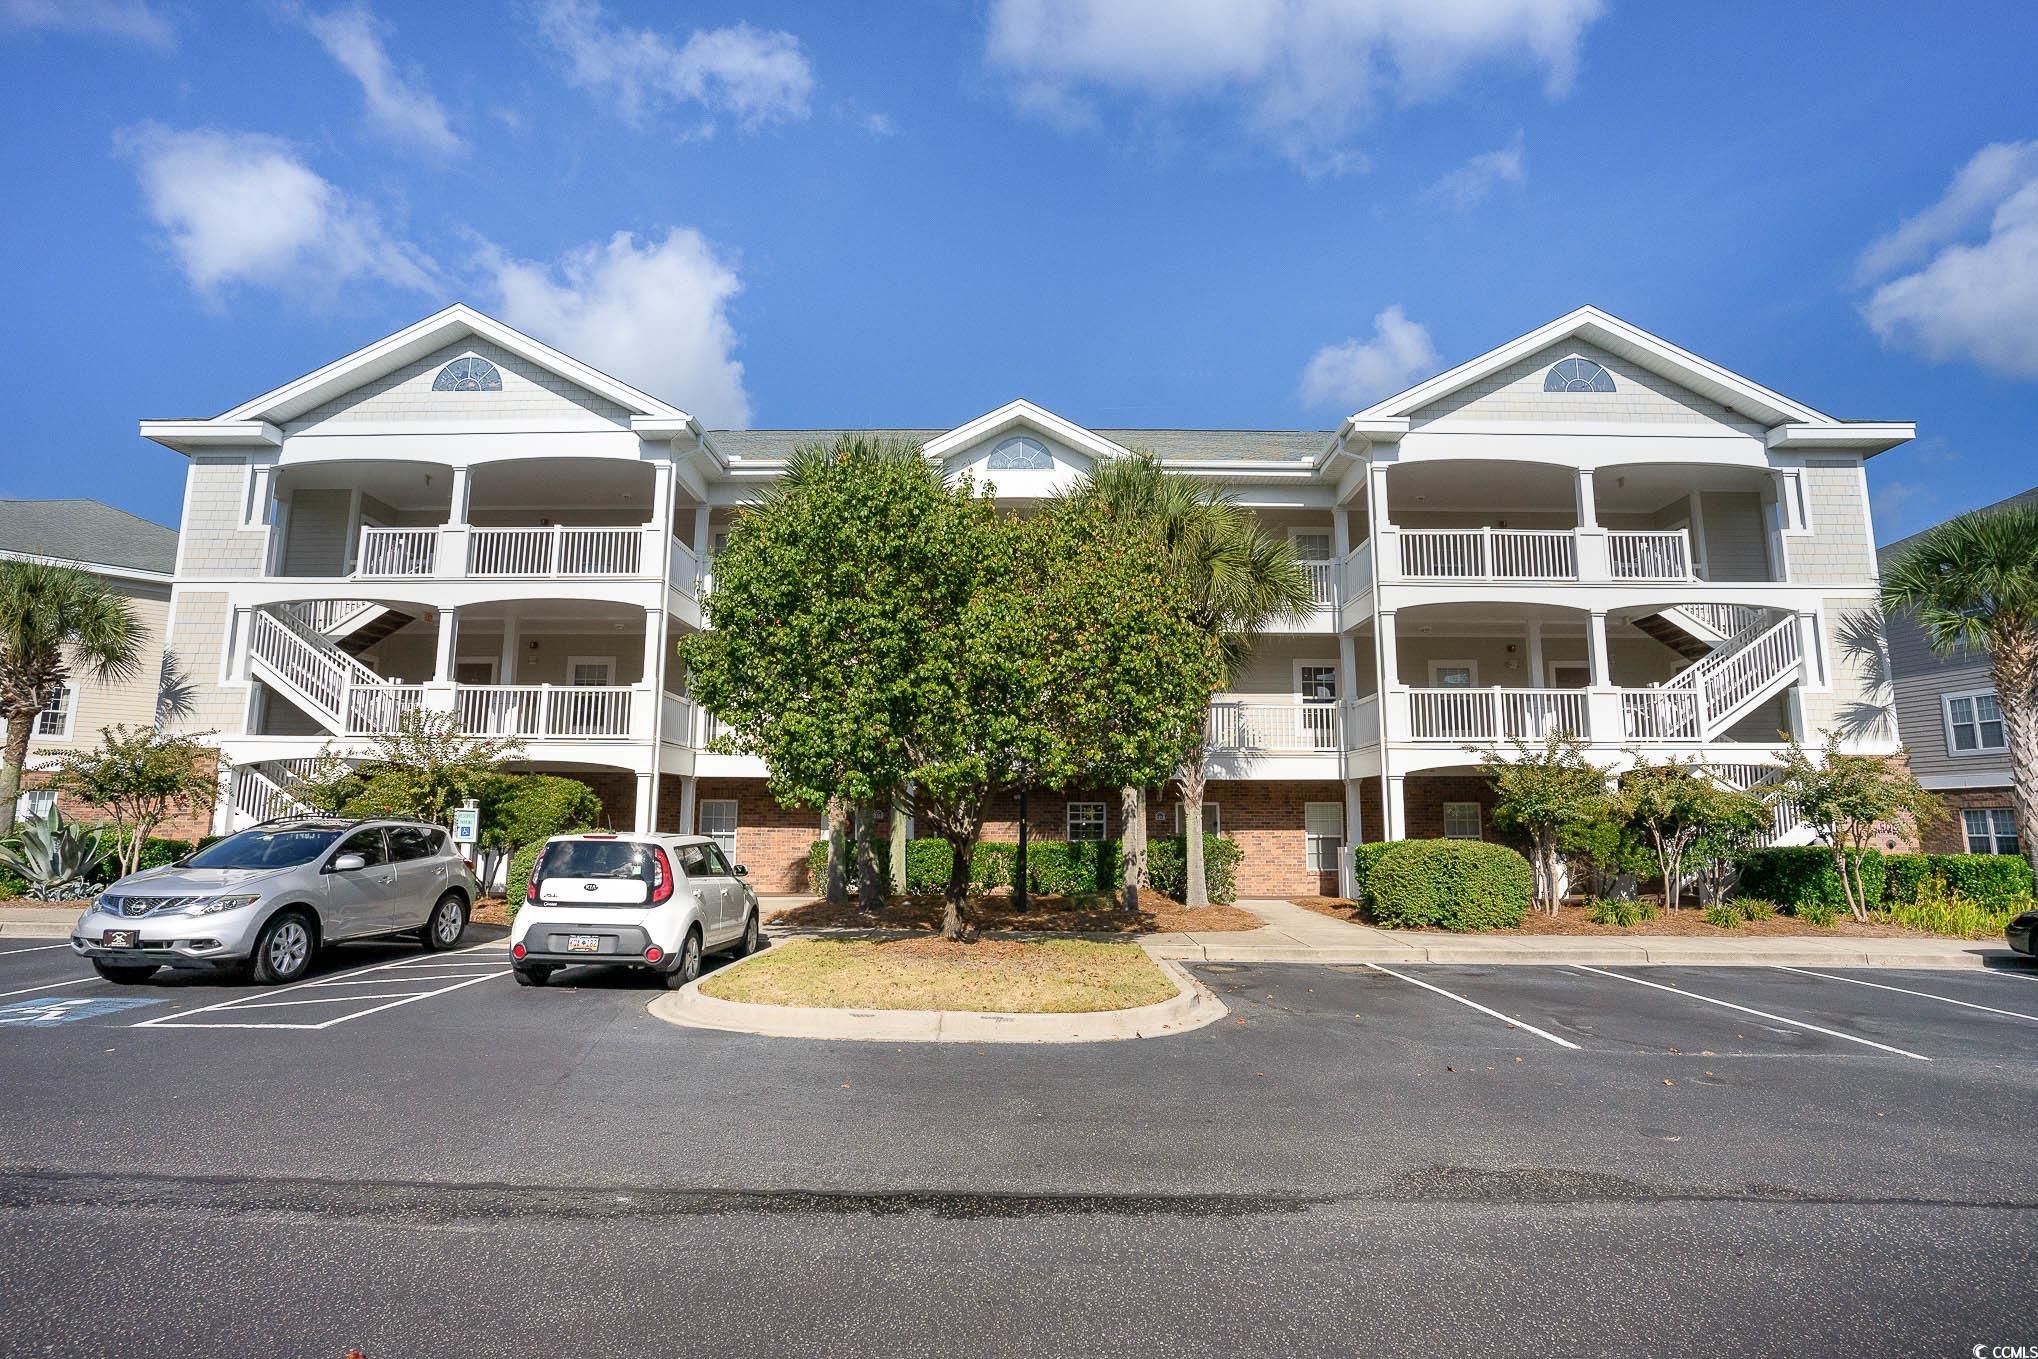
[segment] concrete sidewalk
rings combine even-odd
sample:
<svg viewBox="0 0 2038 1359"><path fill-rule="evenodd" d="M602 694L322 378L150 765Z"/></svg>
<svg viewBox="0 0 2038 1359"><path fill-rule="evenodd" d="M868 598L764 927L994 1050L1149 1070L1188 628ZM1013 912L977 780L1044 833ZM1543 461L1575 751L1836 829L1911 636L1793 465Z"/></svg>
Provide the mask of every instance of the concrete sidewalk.
<svg viewBox="0 0 2038 1359"><path fill-rule="evenodd" d="M82 913L82 906L53 907L34 903L24 904L0 904L0 938L21 938L66 939Z"/></svg>
<svg viewBox="0 0 2038 1359"><path fill-rule="evenodd" d="M1155 957L1180 962L1288 962L1326 964L1401 963L1552 964L1679 964L1695 966L1758 965L1924 967L2033 966L2032 961L1998 943L1920 938L1749 937L1496 935L1388 931L1343 921L1276 900L1255 900L1236 903L1267 921L1265 928L1247 932L1174 933L1150 935L1140 941Z"/></svg>

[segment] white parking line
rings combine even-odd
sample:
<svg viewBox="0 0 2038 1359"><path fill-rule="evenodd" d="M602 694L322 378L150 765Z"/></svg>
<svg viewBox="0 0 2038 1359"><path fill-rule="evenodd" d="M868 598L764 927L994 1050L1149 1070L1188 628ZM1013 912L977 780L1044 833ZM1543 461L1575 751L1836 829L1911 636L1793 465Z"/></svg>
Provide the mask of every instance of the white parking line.
<svg viewBox="0 0 2038 1359"><path fill-rule="evenodd" d="M57 949L69 948L70 946L67 942L47 945L0 950L0 957Z"/></svg>
<svg viewBox="0 0 2038 1359"><path fill-rule="evenodd" d="M2038 1022L2038 1015L2001 1009L1937 994L1900 987L1779 964L1773 966L1779 970L1837 981L1934 1000L1964 1008Z"/></svg>
<svg viewBox="0 0 2038 1359"><path fill-rule="evenodd" d="M419 998L418 993L399 991L366 994L352 993L332 996L310 997L299 999L267 1001L246 1001L234 1007L237 1011L341 1003L358 1003L363 1001L399 998L412 999Z"/></svg>
<svg viewBox="0 0 2038 1359"><path fill-rule="evenodd" d="M276 997L303 989L327 985L333 979L299 982L273 991L259 992L129 1025L138 1028L231 1028L301 1030L318 1030L399 1006L445 994L507 973L507 969L493 967L482 974L432 990L402 995L378 1005L315 1024L248 1022L190 1022L195 1016L222 1011L277 1007ZM356 979L371 973L384 973L436 959L405 958L357 969L343 976ZM449 958L498 946L493 943L484 943L443 956ZM385 975L376 979L386 984L402 984L397 977ZM354 995L334 999L368 1000L380 997ZM419 976L414 980L429 981L435 978Z"/></svg>
<svg viewBox="0 0 2038 1359"><path fill-rule="evenodd" d="M82 977L12 990L0 993L0 998L96 981L101 979L95 977Z"/></svg>
<svg viewBox="0 0 2038 1359"><path fill-rule="evenodd" d="M1656 983L1578 963L1574 968L1594 974L1643 986L1760 1017L1793 1027L1816 1032L1872 1048L1921 1061L1932 1060L1923 1055L1831 1029L1700 994L1683 988Z"/></svg>
<svg viewBox="0 0 2038 1359"><path fill-rule="evenodd" d="M1372 969L1441 995L1500 1020L1512 1028L1522 1029L1567 1049L1580 1050L1580 1045L1473 1001L1463 996L1375 963L1367 963Z"/></svg>

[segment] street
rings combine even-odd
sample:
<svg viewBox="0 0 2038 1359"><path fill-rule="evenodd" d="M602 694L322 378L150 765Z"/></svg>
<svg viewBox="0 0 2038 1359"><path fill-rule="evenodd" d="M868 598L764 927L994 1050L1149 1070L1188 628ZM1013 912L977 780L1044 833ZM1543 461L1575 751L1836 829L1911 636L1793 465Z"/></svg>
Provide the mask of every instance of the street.
<svg viewBox="0 0 2038 1359"><path fill-rule="evenodd" d="M43 941L0 940L0 1220L10 1354L240 1355L827 1354L1970 1354L1976 1345L2035 1344L2029 1283L2038 1268L2038 1170L2029 1151L2038 1095L2038 972L2006 970L1210 965L1197 969L1233 1014L1189 1036L1077 1046L875 1045L768 1039L674 1028L648 1015L646 979L580 970L537 992L513 986L488 931L434 958L405 945L348 946L299 987L266 989L179 978L116 988Z"/></svg>

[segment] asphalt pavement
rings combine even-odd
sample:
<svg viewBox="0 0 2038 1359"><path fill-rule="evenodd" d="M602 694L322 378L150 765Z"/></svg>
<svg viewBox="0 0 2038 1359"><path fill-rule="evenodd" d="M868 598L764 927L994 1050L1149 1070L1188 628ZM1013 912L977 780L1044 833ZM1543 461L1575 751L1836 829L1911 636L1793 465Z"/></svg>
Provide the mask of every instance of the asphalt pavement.
<svg viewBox="0 0 2038 1359"><path fill-rule="evenodd" d="M579 969L539 991L513 986L497 943L475 934L472 951L429 958L405 944L339 949L298 989L177 979L130 988L100 982L61 947L0 940L0 1278L7 1353L144 1355L781 1354L1972 1354L1974 1346L2038 1345L2029 1281L2038 1275L2038 975L2029 970L1207 965L1194 969L1233 1010L1192 1035L1076 1047L883 1045L772 1039L676 1028L650 1017L645 979Z"/></svg>

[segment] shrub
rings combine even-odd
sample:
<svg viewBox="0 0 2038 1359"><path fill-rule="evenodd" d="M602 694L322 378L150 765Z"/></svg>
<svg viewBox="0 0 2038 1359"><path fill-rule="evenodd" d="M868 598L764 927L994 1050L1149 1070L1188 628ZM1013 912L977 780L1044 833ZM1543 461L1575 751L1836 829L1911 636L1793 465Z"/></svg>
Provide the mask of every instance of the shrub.
<svg viewBox="0 0 2038 1359"><path fill-rule="evenodd" d="M1595 924L1631 927L1655 918L1659 910L1654 903L1633 899L1600 898L1591 902L1588 908L1589 919Z"/></svg>
<svg viewBox="0 0 2038 1359"><path fill-rule="evenodd" d="M538 857L551 837L528 842L512 854L506 876L505 893L508 910L512 917L525 901L530 877ZM583 827L578 829L562 830L556 834L583 834L594 828Z"/></svg>
<svg viewBox="0 0 2038 1359"><path fill-rule="evenodd" d="M1737 928L1744 922L1743 914L1737 906L1729 903L1715 903L1704 908L1703 916L1707 923L1720 928L1729 929Z"/></svg>
<svg viewBox="0 0 2038 1359"><path fill-rule="evenodd" d="M1930 881L1934 873L1932 856L1926 854L1894 853L1883 856L1885 878L1882 900L1886 902L1908 902L1916 900L1920 888Z"/></svg>
<svg viewBox="0 0 2038 1359"><path fill-rule="evenodd" d="M1892 923L1943 935L1971 939L1999 938L2012 918L2026 908L2028 903L2019 901L2006 904L1981 902L1947 890L1928 880L1916 900L1891 903L1879 917ZM1947 857L1991 857L1987 856L1942 856Z"/></svg>
<svg viewBox="0 0 2038 1359"><path fill-rule="evenodd" d="M1526 859L1512 849L1484 842L1452 840L1399 841L1373 863L1368 882L1374 920L1389 927L1436 926L1454 931L1517 927L1525 917L1534 888L1533 873Z"/></svg>
<svg viewBox="0 0 2038 1359"><path fill-rule="evenodd" d="M807 861L809 890L818 895L826 890L827 859L827 840L822 838L811 843ZM890 845L887 839L878 839L874 844L877 871L882 890L889 892L890 872ZM848 888L852 894L856 891L855 845L853 838L844 845L849 855L846 870ZM929 890L942 890L946 886L945 875L940 885ZM941 844L946 851L946 842L936 842ZM944 856L944 876L946 860Z"/></svg>
<svg viewBox="0 0 2038 1359"><path fill-rule="evenodd" d="M2017 855L1946 854L1930 856L1934 874L1944 885L1947 891L1996 910L2018 903L2027 903L2033 894L2033 876L2027 860ZM1915 892L1910 900L1922 899Z"/></svg>
<svg viewBox="0 0 2038 1359"><path fill-rule="evenodd" d="M492 847L524 845L563 833L570 827L603 824L606 818L602 801L586 783L562 776L538 774L499 774L485 786L479 799L483 842Z"/></svg>
<svg viewBox="0 0 2038 1359"><path fill-rule="evenodd" d="M1154 890L1176 901L1183 900L1186 895L1186 838L1178 835L1150 839L1148 849L1148 877ZM1236 899L1237 870L1242 852L1236 841L1216 833L1204 833L1204 854L1208 897L1212 902L1228 903Z"/></svg>
<svg viewBox="0 0 2038 1359"><path fill-rule="evenodd" d="M1816 928L1827 928L1833 925L1843 907L1824 901L1808 901L1792 909L1792 916Z"/></svg>
<svg viewBox="0 0 2038 1359"><path fill-rule="evenodd" d="M1398 842L1386 841L1377 841L1356 845L1353 850L1354 864L1354 880L1353 891L1354 899L1362 903L1368 900L1370 874L1381 855Z"/></svg>
<svg viewBox="0 0 2038 1359"><path fill-rule="evenodd" d="M1004 842L980 842L974 848L971 865L970 886L972 891L985 892L1013 886L1016 860L1016 844Z"/></svg>
<svg viewBox="0 0 2038 1359"><path fill-rule="evenodd" d="M1831 850L1821 845L1760 848L1744 856L1739 887L1747 895L1771 900L1794 915L1807 919L1805 907L1816 905L1845 910L1846 900ZM1862 853L1859 865L1862 883L1870 901L1882 900L1884 883L1883 855L1873 850Z"/></svg>
<svg viewBox="0 0 2038 1359"><path fill-rule="evenodd" d="M938 838L917 838L908 842L906 861L907 891L916 894L930 894L945 892L953 857L952 850L946 841Z"/></svg>
<svg viewBox="0 0 2038 1359"><path fill-rule="evenodd" d="M176 839L152 837L145 841L138 858L137 871L168 866L177 862L194 852L193 842Z"/></svg>
<svg viewBox="0 0 2038 1359"><path fill-rule="evenodd" d="M1736 898L1731 904L1745 920L1754 921L1771 919L1777 915L1778 909L1775 903L1759 898Z"/></svg>

